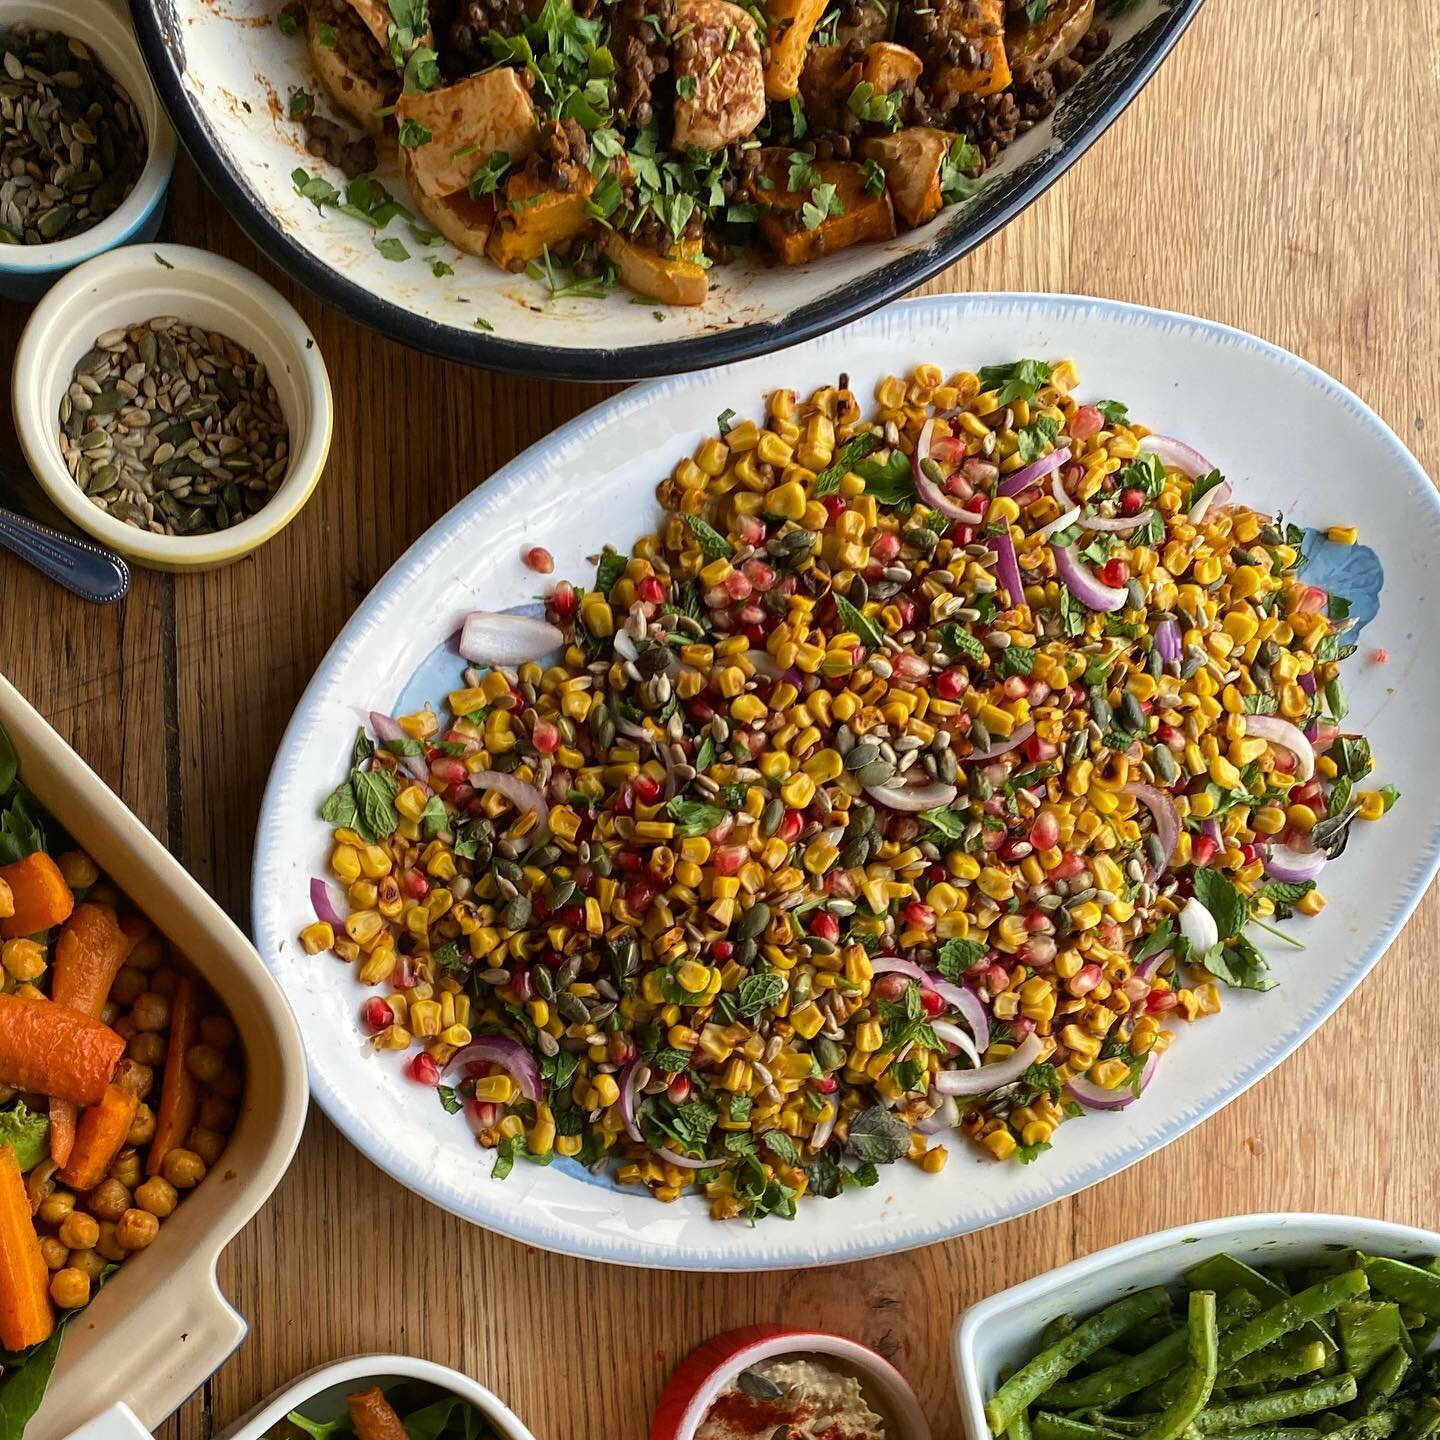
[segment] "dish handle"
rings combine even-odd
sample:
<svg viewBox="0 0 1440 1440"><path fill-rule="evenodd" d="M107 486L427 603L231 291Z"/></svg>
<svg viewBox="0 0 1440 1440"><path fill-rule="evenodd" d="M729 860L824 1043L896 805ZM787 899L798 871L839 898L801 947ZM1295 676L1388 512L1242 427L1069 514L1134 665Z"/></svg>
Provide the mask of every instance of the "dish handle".
<svg viewBox="0 0 1440 1440"><path fill-rule="evenodd" d="M140 1421L128 1405L121 1400L91 1419L69 1435L68 1440L152 1440L151 1433Z"/></svg>

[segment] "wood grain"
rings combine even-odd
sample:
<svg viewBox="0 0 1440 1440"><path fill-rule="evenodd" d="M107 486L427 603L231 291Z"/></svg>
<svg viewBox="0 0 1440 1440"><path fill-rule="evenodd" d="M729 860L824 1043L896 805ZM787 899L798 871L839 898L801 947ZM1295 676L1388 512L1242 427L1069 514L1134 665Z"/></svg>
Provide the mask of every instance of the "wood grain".
<svg viewBox="0 0 1440 1440"><path fill-rule="evenodd" d="M692 1346L726 1327L769 1319L824 1326L880 1347L915 1383L939 1440L959 1440L947 1346L954 1315L981 1296L1076 1256L1165 1225L1249 1210L1318 1207L1433 1225L1440 1115L1427 1084L1433 1061L1429 996L1440 909L1432 892L1382 965L1314 1041L1220 1116L1154 1158L1068 1202L963 1241L850 1267L759 1276L679 1275L610 1269L529 1250L441 1215L371 1168L316 1114L294 1167L271 1204L226 1253L220 1280L252 1324L251 1338L163 1433L204 1440L303 1369L364 1349L407 1351L463 1368L501 1392L544 1440L639 1440L669 1368ZM1139 101L1068 177L1003 233L928 288L935 290L1034 289L1092 293L1193 312L1247 328L1305 355L1368 398L1433 473L1440 473L1440 158L1426 127L1440 105L1440 6L1430 0L1213 0ZM0 561L0 666L238 919L247 919L251 837L272 754L309 674L352 609L412 539L506 460L606 393L597 388L523 383L426 360L355 326L276 275L182 164L167 235L229 254L282 286L314 327L331 367L342 414L328 476L300 520L258 555L216 575L178 579L142 572L119 612L89 611L7 558ZM25 312L2 306L0 337L14 345Z"/></svg>

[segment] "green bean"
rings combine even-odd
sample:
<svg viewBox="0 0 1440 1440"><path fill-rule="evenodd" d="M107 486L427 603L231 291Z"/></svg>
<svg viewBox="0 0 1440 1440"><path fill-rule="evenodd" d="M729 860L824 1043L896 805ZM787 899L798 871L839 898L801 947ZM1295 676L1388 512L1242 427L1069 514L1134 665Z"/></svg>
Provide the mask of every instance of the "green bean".
<svg viewBox="0 0 1440 1440"><path fill-rule="evenodd" d="M1200 1415L1195 1426L1204 1435L1226 1432L1267 1424L1332 1408L1356 1399L1357 1386L1353 1376L1347 1373L1334 1379L1322 1379L1305 1386L1246 1399L1213 1407Z"/></svg>
<svg viewBox="0 0 1440 1440"><path fill-rule="evenodd" d="M1047 1394L1047 1402L1063 1410L1111 1404L1165 1377L1183 1363L1187 1350L1187 1330L1177 1329L1141 1353L1074 1381L1057 1383Z"/></svg>
<svg viewBox="0 0 1440 1440"><path fill-rule="evenodd" d="M1217 1329L1222 1336L1243 1322L1259 1315L1263 1309L1262 1302L1249 1289L1237 1288L1226 1294L1220 1303L1217 1313ZM1137 1398L1136 1404L1139 1409L1147 1411L1164 1409L1174 1398L1184 1378L1184 1371L1177 1369L1144 1390Z"/></svg>
<svg viewBox="0 0 1440 1440"><path fill-rule="evenodd" d="M1104 1427L1047 1411L1036 1412L1033 1423L1033 1440L1119 1440L1121 1432L1110 1430Z"/></svg>
<svg viewBox="0 0 1440 1440"><path fill-rule="evenodd" d="M1127 1296L1079 1324L1069 1335L1039 1353L1002 1385L986 1407L986 1416L993 1435L999 1436L1007 1429L1016 1412L1028 1407L1079 1363L1139 1322L1152 1316L1170 1303L1165 1288L1156 1286Z"/></svg>
<svg viewBox="0 0 1440 1440"><path fill-rule="evenodd" d="M1383 1408L1399 1388L1411 1366L1411 1357L1403 1347L1397 1345L1381 1357L1362 1382L1359 1399L1361 1416L1371 1414Z"/></svg>
<svg viewBox="0 0 1440 1440"><path fill-rule="evenodd" d="M1015 1414L1006 1432L1006 1440L1034 1440L1030 1417L1028 1409L1022 1409Z"/></svg>
<svg viewBox="0 0 1440 1440"><path fill-rule="evenodd" d="M1221 1344L1221 1366L1228 1369L1246 1356L1273 1343L1287 1333L1334 1310L1339 1304L1367 1291L1368 1283L1364 1270L1353 1270L1340 1273L1281 1301L1226 1335Z"/></svg>
<svg viewBox="0 0 1440 1440"><path fill-rule="evenodd" d="M1430 1440L1440 1429L1440 1401L1432 1396L1420 1405L1402 1435L1402 1440Z"/></svg>
<svg viewBox="0 0 1440 1440"><path fill-rule="evenodd" d="M1301 1334L1246 1357L1236 1365L1221 1373L1218 1383L1224 1388L1295 1378L1321 1369L1328 1357L1325 1348L1319 1341L1307 1340Z"/></svg>
<svg viewBox="0 0 1440 1440"><path fill-rule="evenodd" d="M1079 1322L1072 1315L1062 1314L1049 1321L1040 1333L1039 1344L1042 1350L1056 1343L1074 1330Z"/></svg>
<svg viewBox="0 0 1440 1440"><path fill-rule="evenodd" d="M1396 1409L1384 1408L1365 1415L1329 1433L1341 1440L1384 1440L1396 1430L1400 1422L1400 1414Z"/></svg>
<svg viewBox="0 0 1440 1440"><path fill-rule="evenodd" d="M1363 1378L1380 1358L1396 1345L1409 1346L1409 1334L1403 1322L1399 1305L1394 1302L1358 1299L1345 1302L1336 1309L1336 1325L1346 1369L1359 1378Z"/></svg>
<svg viewBox="0 0 1440 1440"><path fill-rule="evenodd" d="M1227 1432L1221 1435L1206 1437L1206 1440L1322 1440L1323 1432L1316 1428L1300 1427L1266 1426L1241 1431Z"/></svg>
<svg viewBox="0 0 1440 1440"><path fill-rule="evenodd" d="M1395 1300L1421 1311L1433 1320L1440 1319L1440 1276L1426 1269L1405 1262L1383 1257L1367 1257L1364 1263L1365 1271L1375 1289Z"/></svg>
<svg viewBox="0 0 1440 1440"><path fill-rule="evenodd" d="M1203 1412L1210 1399L1217 1375L1219 1341L1215 1295L1213 1291L1196 1290L1189 1293L1187 1323L1187 1350L1189 1366L1184 1383L1172 1404L1166 1408L1144 1434L1143 1440L1179 1440Z"/></svg>
<svg viewBox="0 0 1440 1440"><path fill-rule="evenodd" d="M1211 1288L1223 1295L1235 1288L1242 1288L1253 1294L1267 1307L1281 1304L1292 1292L1272 1277L1223 1252L1191 1268L1185 1275L1186 1283L1195 1288ZM1319 1322L1310 1322L1305 1328L1307 1338L1324 1344L1328 1355L1336 1354L1335 1342Z"/></svg>

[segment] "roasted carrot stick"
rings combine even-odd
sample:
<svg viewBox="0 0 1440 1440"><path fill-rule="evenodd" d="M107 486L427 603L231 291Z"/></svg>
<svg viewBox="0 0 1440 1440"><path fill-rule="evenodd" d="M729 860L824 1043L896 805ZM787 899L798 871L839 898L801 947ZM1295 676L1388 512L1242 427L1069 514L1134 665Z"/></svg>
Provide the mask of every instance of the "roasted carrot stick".
<svg viewBox="0 0 1440 1440"><path fill-rule="evenodd" d="M114 979L134 943L108 908L82 902L65 923L55 943L55 960L50 998L96 1018L101 1014ZM76 1110L70 1102L56 1099L50 1107L50 1146L53 1159L62 1167L68 1163L76 1133Z"/></svg>
<svg viewBox="0 0 1440 1440"><path fill-rule="evenodd" d="M74 897L54 860L47 854L38 851L9 866L0 868L0 875L8 884L13 896L13 913L0 921L0 938L9 939L27 936L47 930L69 918L74 906Z"/></svg>
<svg viewBox="0 0 1440 1440"><path fill-rule="evenodd" d="M99 1185L126 1141L138 1109L139 1097L111 1083L99 1104L87 1107L81 1116L68 1164L58 1172L65 1184L77 1191L89 1190Z"/></svg>
<svg viewBox="0 0 1440 1440"><path fill-rule="evenodd" d="M379 1387L347 1395L346 1404L359 1440L407 1440L407 1433L401 1420Z"/></svg>
<svg viewBox="0 0 1440 1440"><path fill-rule="evenodd" d="M0 992L0 1082L24 1091L34 1091L84 1106L99 1103L124 1052L125 1042L115 1031L94 1018L48 1000L22 998Z"/></svg>
<svg viewBox="0 0 1440 1440"><path fill-rule="evenodd" d="M198 1086L186 1065L186 1054L196 1043L199 1021L199 988L191 978L182 976L178 982L171 1006L171 1025L168 1038L160 1100L156 1118L156 1128L147 1160L147 1173L152 1176L160 1173L166 1154L172 1149L183 1145L194 1123L198 1106Z"/></svg>
<svg viewBox="0 0 1440 1440"><path fill-rule="evenodd" d="M12 1148L0 1145L0 1345L10 1351L19 1351L48 1339L54 1328L54 1318L48 1291L49 1274L41 1252L22 1175Z"/></svg>

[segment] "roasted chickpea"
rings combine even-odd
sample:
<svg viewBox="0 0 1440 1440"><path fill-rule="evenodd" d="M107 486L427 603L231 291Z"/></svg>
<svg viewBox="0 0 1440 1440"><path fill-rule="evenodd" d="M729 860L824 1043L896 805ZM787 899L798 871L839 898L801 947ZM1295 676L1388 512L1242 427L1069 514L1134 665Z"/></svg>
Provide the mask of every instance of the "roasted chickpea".
<svg viewBox="0 0 1440 1440"><path fill-rule="evenodd" d="M70 1191L58 1190L42 1199L37 1212L37 1218L46 1225L59 1226L75 1208L75 1197Z"/></svg>
<svg viewBox="0 0 1440 1440"><path fill-rule="evenodd" d="M168 998L173 996L177 988L179 978L175 971L168 968L160 968L155 971L151 978L151 987L152 991Z"/></svg>
<svg viewBox="0 0 1440 1440"><path fill-rule="evenodd" d="M118 1245L127 1252L140 1250L148 1246L155 1238L158 1233L160 1221L151 1213L142 1209L131 1208L124 1212L115 1228L115 1238Z"/></svg>
<svg viewBox="0 0 1440 1440"><path fill-rule="evenodd" d="M228 1017L218 1014L204 1016L200 1023L200 1034L205 1043L223 1052L235 1042L236 1032L233 1024Z"/></svg>
<svg viewBox="0 0 1440 1440"><path fill-rule="evenodd" d="M113 885L102 877L93 885L87 898L91 903L108 907L113 910L118 910L119 897Z"/></svg>
<svg viewBox="0 0 1440 1440"><path fill-rule="evenodd" d="M197 1126L191 1130L187 1138L187 1146L202 1158L207 1167L212 1167L219 1159L226 1145L226 1137L218 1132L208 1130Z"/></svg>
<svg viewBox="0 0 1440 1440"><path fill-rule="evenodd" d="M111 987L110 998L123 1006L131 1006L147 989L147 977L132 964L127 964L119 970Z"/></svg>
<svg viewBox="0 0 1440 1440"><path fill-rule="evenodd" d="M99 1225L93 1216L81 1211L72 1211L60 1224L57 1234L58 1241L70 1250L85 1250L93 1248L97 1243L100 1231Z"/></svg>
<svg viewBox="0 0 1440 1440"><path fill-rule="evenodd" d="M198 1044L193 1046L186 1052L185 1059L186 1068L195 1079L206 1085L212 1085L225 1070L225 1061L220 1051L206 1044Z"/></svg>
<svg viewBox="0 0 1440 1440"><path fill-rule="evenodd" d="M148 1145L153 1138L156 1130L156 1115L148 1104L141 1103L138 1108L127 1137L127 1144L139 1147Z"/></svg>
<svg viewBox="0 0 1440 1440"><path fill-rule="evenodd" d="M11 939L0 946L0 960L5 972L18 982L24 983L36 980L45 972L46 966L45 952L36 941L28 939Z"/></svg>
<svg viewBox="0 0 1440 1440"><path fill-rule="evenodd" d="M95 1251L111 1263L118 1263L124 1260L129 1252L119 1244L117 1237L117 1222L108 1220L101 1223L99 1239Z"/></svg>
<svg viewBox="0 0 1440 1440"><path fill-rule="evenodd" d="M168 1152L163 1160L162 1172L165 1178L180 1191L193 1188L203 1180L207 1168L201 1156L189 1149L177 1148Z"/></svg>
<svg viewBox="0 0 1440 1440"><path fill-rule="evenodd" d="M151 1067L127 1057L121 1061L117 1067L114 1082L117 1086L127 1092L143 1099L151 1090L154 1084L154 1072Z"/></svg>
<svg viewBox="0 0 1440 1440"><path fill-rule="evenodd" d="M69 1252L66 1246L53 1236L47 1236L40 1239L40 1251L48 1270L53 1272L64 1268L69 1260Z"/></svg>
<svg viewBox="0 0 1440 1440"><path fill-rule="evenodd" d="M174 1210L178 1202L178 1195L175 1187L167 1180L160 1176L155 1176L147 1180L136 1189L134 1196L136 1206L160 1219L167 1218Z"/></svg>
<svg viewBox="0 0 1440 1440"><path fill-rule="evenodd" d="M152 1030L142 1030L133 1036L127 1046L127 1055L138 1063L152 1068L160 1066L164 1060L167 1048L164 1035Z"/></svg>
<svg viewBox="0 0 1440 1440"><path fill-rule="evenodd" d="M160 963L164 955L160 938L155 933L151 932L138 941L132 948L128 957L128 965L143 972L153 971Z"/></svg>
<svg viewBox="0 0 1440 1440"><path fill-rule="evenodd" d="M93 1282L98 1281L107 1268L108 1262L94 1248L72 1253L69 1260L70 1267L75 1269L86 1275Z"/></svg>
<svg viewBox="0 0 1440 1440"><path fill-rule="evenodd" d="M160 1032L168 1028L170 1021L170 1004L167 997L152 988L138 996L134 1004L130 1018L136 1030Z"/></svg>
<svg viewBox="0 0 1440 1440"><path fill-rule="evenodd" d="M198 1112L198 1124L206 1129L227 1133L232 1129L235 1121L235 1108L230 1102L218 1097L210 1096L203 1101Z"/></svg>
<svg viewBox="0 0 1440 1440"><path fill-rule="evenodd" d="M242 1077L239 1071L227 1068L212 1085L213 1093L227 1100L237 1100L242 1095L244 1086Z"/></svg>
<svg viewBox="0 0 1440 1440"><path fill-rule="evenodd" d="M114 1221L131 1205L131 1193L124 1184L114 1179L107 1179L90 1191L86 1197L86 1208L100 1221Z"/></svg>
<svg viewBox="0 0 1440 1440"><path fill-rule="evenodd" d="M109 1177L132 1189L140 1183L143 1178L140 1156L133 1147L126 1147L121 1150L112 1164L108 1173Z"/></svg>
<svg viewBox="0 0 1440 1440"><path fill-rule="evenodd" d="M57 865L71 890L88 890L99 881L99 870L93 859L82 850L76 849L65 852L58 857Z"/></svg>
<svg viewBox="0 0 1440 1440"><path fill-rule="evenodd" d="M62 1309L79 1309L89 1302L91 1287L91 1277L82 1268L70 1267L58 1271L52 1278L50 1284L50 1295L56 1306Z"/></svg>

